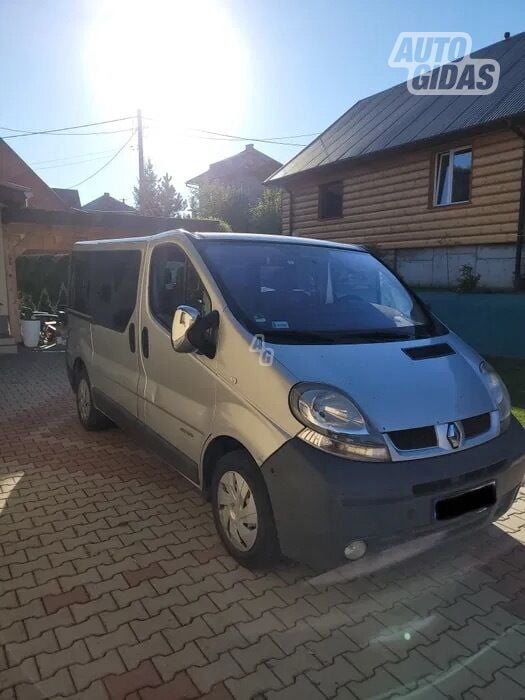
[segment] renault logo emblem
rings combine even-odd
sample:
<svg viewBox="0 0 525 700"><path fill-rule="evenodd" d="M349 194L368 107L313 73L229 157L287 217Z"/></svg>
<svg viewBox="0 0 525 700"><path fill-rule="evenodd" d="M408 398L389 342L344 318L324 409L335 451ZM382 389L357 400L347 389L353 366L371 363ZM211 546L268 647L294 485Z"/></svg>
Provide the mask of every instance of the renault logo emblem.
<svg viewBox="0 0 525 700"><path fill-rule="evenodd" d="M447 429L447 433L446 433L448 441L453 449L457 449L461 443L461 433L457 423L449 423Z"/></svg>

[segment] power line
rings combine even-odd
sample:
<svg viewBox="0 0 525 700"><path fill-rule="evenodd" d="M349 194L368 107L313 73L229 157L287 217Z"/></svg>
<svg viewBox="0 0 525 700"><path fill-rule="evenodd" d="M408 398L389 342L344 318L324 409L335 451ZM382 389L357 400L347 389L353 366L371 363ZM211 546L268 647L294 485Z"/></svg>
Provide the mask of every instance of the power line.
<svg viewBox="0 0 525 700"><path fill-rule="evenodd" d="M28 163L31 167L51 163L56 163L60 161L73 160L73 159L82 158L90 156L106 155L110 153L113 153L115 149L106 149L102 151L93 152L89 152L56 158L38 161L30 162Z"/></svg>
<svg viewBox="0 0 525 700"><path fill-rule="evenodd" d="M136 133L134 129L131 135L116 153L102 166L91 175L79 182L75 184L68 187L68 189L73 189L78 187L94 177L111 164L126 147L130 143Z"/></svg>
<svg viewBox="0 0 525 700"><path fill-rule="evenodd" d="M291 143L272 141L251 138L235 137L229 137L209 136L194 134L188 134L188 137L193 138L204 140L208 140L225 142L234 143L253 142L257 142L270 143L275 145L292 146L304 146L308 144Z"/></svg>
<svg viewBox="0 0 525 700"><path fill-rule="evenodd" d="M74 135L72 134L60 134L59 132L69 131L89 127L102 125L129 120L135 118L132 116L128 116L94 123L90 123L54 129L37 131L29 131L14 129L7 127L0 127L0 129L12 132L15 132L10 136L4 136L3 139L9 139L34 135L54 134L63 135ZM87 132L80 135L97 135L103 133L119 133L118 131L110 132L97 132ZM119 130L121 131L128 131L127 130Z"/></svg>
<svg viewBox="0 0 525 700"><path fill-rule="evenodd" d="M93 158L77 161L66 163L61 163L57 164L38 167L36 169L39 171L49 169L63 168L66 167L75 166L87 163L103 160L106 156L99 156ZM110 153L115 153L114 148Z"/></svg>
<svg viewBox="0 0 525 700"><path fill-rule="evenodd" d="M283 143L283 141L296 138L309 137L318 136L320 132L288 136L260 138L248 137L217 132L201 129L197 129L193 128L188 130L201 134L205 134L209 136L198 136L200 135L195 134L191 136L195 138L200 138L208 140L244 141L250 141L265 143L271 143L277 145L302 146L308 145L301 143ZM157 120L147 117L142 117L150 121L157 121ZM213 139L210 136L217 137Z"/></svg>
<svg viewBox="0 0 525 700"><path fill-rule="evenodd" d="M270 143L276 143L279 145L292 145L303 146L307 144L291 144L285 143L279 144L280 141L297 138L317 136L319 133L304 134L291 136L273 137L262 138L248 137L227 134L199 129L190 129L193 131L236 140L265 142Z"/></svg>

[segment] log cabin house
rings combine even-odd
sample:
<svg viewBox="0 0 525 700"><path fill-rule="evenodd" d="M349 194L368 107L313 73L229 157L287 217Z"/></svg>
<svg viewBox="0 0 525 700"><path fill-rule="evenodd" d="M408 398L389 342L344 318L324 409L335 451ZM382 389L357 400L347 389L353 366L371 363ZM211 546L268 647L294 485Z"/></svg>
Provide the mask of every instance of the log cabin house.
<svg viewBox="0 0 525 700"><path fill-rule="evenodd" d="M351 108L294 158L274 173L265 183L283 187L283 234L365 244L372 247L411 284L423 286L455 287L462 265L470 265L483 287L504 289L523 286L525 271L523 247L525 216L524 189L525 177L525 32L472 53L473 58L492 58L500 62L501 72L497 89L491 95L414 95L408 91L406 82L361 100Z"/></svg>

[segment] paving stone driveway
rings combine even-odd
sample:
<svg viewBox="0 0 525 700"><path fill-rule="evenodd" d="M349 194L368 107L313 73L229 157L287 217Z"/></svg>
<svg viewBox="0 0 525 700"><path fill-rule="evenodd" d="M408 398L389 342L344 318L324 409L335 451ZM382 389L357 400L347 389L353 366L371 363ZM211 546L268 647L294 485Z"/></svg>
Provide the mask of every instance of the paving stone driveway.
<svg viewBox="0 0 525 700"><path fill-rule="evenodd" d="M434 549L375 574L352 580L346 570L318 578L301 567L283 564L272 573L254 574L237 566L217 542L208 504L188 484L117 429L88 434L79 426L64 369L64 354L26 353L0 359L0 700L64 697L143 700L195 698L277 699L370 698L525 698L525 499L503 520L474 537Z"/></svg>

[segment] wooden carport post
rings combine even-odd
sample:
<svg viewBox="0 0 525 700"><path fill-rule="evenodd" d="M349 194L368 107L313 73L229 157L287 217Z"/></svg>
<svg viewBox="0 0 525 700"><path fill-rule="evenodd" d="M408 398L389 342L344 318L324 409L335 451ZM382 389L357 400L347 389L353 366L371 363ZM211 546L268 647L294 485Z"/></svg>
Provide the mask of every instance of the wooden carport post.
<svg viewBox="0 0 525 700"><path fill-rule="evenodd" d="M17 274L16 273L16 246L12 245L7 235L4 240L5 262L7 290L8 314L11 335L17 343L21 342L21 336L20 315L18 301Z"/></svg>

